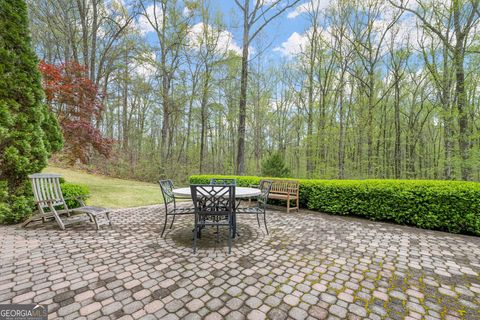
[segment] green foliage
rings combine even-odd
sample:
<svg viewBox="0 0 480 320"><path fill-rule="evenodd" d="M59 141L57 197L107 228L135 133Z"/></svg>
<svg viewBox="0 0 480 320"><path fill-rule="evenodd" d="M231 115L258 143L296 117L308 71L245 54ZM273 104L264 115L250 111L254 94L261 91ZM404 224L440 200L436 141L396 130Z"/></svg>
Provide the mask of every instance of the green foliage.
<svg viewBox="0 0 480 320"><path fill-rule="evenodd" d="M33 201L31 197L25 196L21 196L13 195L8 192L8 187L6 181L0 181L0 223L5 224L16 223L26 219L30 215L32 211L33 205Z"/></svg>
<svg viewBox="0 0 480 320"><path fill-rule="evenodd" d="M81 196L84 201L88 197L89 193L89 188L85 185L69 183L62 183L61 186L64 198L65 198L68 207L71 208L76 208L80 206L80 204L75 198Z"/></svg>
<svg viewBox="0 0 480 320"><path fill-rule="evenodd" d="M31 195L19 196L13 195L8 192L8 188L6 182L0 182L0 224L11 224L23 221L29 217L35 208L33 198ZM80 203L75 198L81 195L84 200L89 196L89 190L87 186L83 185L68 183L62 183L61 186L64 198L72 198L65 200L69 208L75 208L80 206Z"/></svg>
<svg viewBox="0 0 480 320"><path fill-rule="evenodd" d="M277 177L285 177L289 176L290 172L289 168L286 165L284 159L280 153L275 152L262 162L262 175L266 176Z"/></svg>
<svg viewBox="0 0 480 320"><path fill-rule="evenodd" d="M480 235L480 184L472 182L442 181L426 180L312 180L302 179L300 183L300 205L309 209L337 215L357 215L373 220L388 221L428 229L448 231L448 232ZM247 186L251 184L256 184L263 178L250 176L231 176L198 175L190 177L190 183L207 183L211 177L236 178L238 186Z"/></svg>
<svg viewBox="0 0 480 320"><path fill-rule="evenodd" d="M27 175L34 172L40 172L46 165L49 154L60 149L62 145L62 139L58 124L43 103L44 94L41 85L37 58L32 48L29 33L26 3L22 0L0 0L0 181L3 194L0 207L0 220L4 222L18 222L31 213L31 201L28 195L30 187L28 183Z"/></svg>
<svg viewBox="0 0 480 320"><path fill-rule="evenodd" d="M225 175L194 175L190 176L189 181L192 184L208 184L212 178L233 178L237 180L237 186L242 187L248 187L252 185L258 185L260 181L262 178L261 177L251 176L245 176Z"/></svg>

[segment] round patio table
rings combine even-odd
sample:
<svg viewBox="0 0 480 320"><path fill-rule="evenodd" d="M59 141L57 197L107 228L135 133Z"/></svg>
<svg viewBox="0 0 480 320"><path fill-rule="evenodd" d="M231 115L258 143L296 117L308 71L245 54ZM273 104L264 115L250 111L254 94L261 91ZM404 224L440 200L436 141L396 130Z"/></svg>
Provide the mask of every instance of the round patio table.
<svg viewBox="0 0 480 320"><path fill-rule="evenodd" d="M235 198L237 199L255 197L261 195L261 190L257 188L241 187L235 187ZM182 188L177 188L172 190L172 192L175 196L182 197L186 197L191 198L191 191L190 187L186 187ZM233 221L233 238L235 238L237 234L236 229L236 216L235 211L234 209ZM233 208L236 209L237 205Z"/></svg>
<svg viewBox="0 0 480 320"><path fill-rule="evenodd" d="M261 190L257 188L241 187L235 187L235 198L246 198L259 196L261 194ZM185 188L181 188L173 189L172 191L175 196L184 197L191 197L191 191L190 187L183 187Z"/></svg>

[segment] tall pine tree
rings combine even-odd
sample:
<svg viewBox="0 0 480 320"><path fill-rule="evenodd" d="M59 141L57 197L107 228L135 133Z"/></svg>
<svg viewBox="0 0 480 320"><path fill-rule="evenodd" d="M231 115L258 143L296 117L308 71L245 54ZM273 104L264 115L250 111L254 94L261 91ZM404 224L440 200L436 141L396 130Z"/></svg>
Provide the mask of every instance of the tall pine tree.
<svg viewBox="0 0 480 320"><path fill-rule="evenodd" d="M44 103L44 95L41 85L41 78L38 68L38 60L32 47L28 23L27 8L24 0L0 0L0 222L19 222L31 213L32 205L31 199L28 195L30 191L27 174L41 171L46 165L48 157L52 152L57 151L62 147L63 141L59 127L57 122Z"/></svg>

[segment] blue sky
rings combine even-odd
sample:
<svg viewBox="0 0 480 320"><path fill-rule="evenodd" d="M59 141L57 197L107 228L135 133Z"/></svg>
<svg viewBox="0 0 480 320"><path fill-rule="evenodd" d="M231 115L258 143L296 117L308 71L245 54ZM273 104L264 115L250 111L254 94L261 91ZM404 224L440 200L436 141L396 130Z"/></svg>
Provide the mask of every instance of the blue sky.
<svg viewBox="0 0 480 320"><path fill-rule="evenodd" d="M318 1L321 3L329 3L329 0L304 0L299 2L295 7L289 9L272 21L264 28L262 32L251 45L253 56L258 53L257 46L261 43L261 49L264 58L274 63L280 60L286 56L285 51L281 49L284 45L296 46L301 40L301 36L309 25L305 14L301 14L302 10L306 3L313 1ZM224 38L231 39L226 41L228 47L233 47L237 52L241 53L242 37L242 25L241 12L233 0L212 0L209 5L213 16L216 12L220 12L227 30ZM148 41L157 42L156 37L148 21L145 17L140 17L138 23L139 27L147 37ZM153 6L150 6L150 10L149 14L153 17ZM264 0L267 2L273 0Z"/></svg>
<svg viewBox="0 0 480 320"><path fill-rule="evenodd" d="M308 1L301 1L293 8L289 9L266 26L259 38L258 41L261 41L265 45L269 44L269 47L265 50L264 54L268 59L279 60L285 55L279 49L282 45L282 43L286 42L295 31L298 34L303 34L308 26L308 22L304 14L296 14L294 13L297 8ZM217 0L212 2L212 6L223 14L226 25L228 29L233 35L234 40L240 47L242 40L242 32L241 13L237 6L233 0Z"/></svg>
<svg viewBox="0 0 480 320"><path fill-rule="evenodd" d="M256 58L259 52L262 52L261 63L267 67L277 65L283 60L294 59L306 47L308 40L307 34L311 31L309 17L307 12L313 8L321 10L327 9L336 0L302 0L294 7L288 9L265 27L263 31L251 45L250 58ZM220 53L230 49L241 56L242 36L243 30L241 12L234 0L211 0L209 4L212 17L219 11L223 19L225 29L220 32L217 48ZM422 32L417 28L415 16L405 13L393 29L387 33L382 44L380 44L385 51L390 40L400 47L408 44L418 48L419 41L424 42L419 36ZM158 42L149 22L144 15L153 16L153 4L146 8L146 13L138 18L137 24L142 33L146 35L149 42L153 44ZM393 16L398 11L384 2L382 14L374 23L374 28L381 33L390 23ZM192 26L188 35L190 45L194 48L203 34L204 25L198 16L192 22ZM326 41L331 41L329 26L320 22L325 32L322 35ZM278 0L262 0L267 3ZM188 15L189 11L184 9L184 14ZM157 12L157 17L162 15ZM250 0L253 6L254 0Z"/></svg>

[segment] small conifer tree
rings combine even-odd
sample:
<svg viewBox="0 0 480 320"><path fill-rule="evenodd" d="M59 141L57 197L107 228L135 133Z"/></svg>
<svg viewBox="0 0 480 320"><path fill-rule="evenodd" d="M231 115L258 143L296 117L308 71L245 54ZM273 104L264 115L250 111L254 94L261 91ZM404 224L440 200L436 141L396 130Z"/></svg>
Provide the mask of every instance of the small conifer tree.
<svg viewBox="0 0 480 320"><path fill-rule="evenodd" d="M41 78L38 68L38 60L31 44L26 4L24 0L0 0L0 222L5 223L18 222L30 214L32 209L31 192L27 174L41 171L47 164L47 159L52 152L57 151L62 147L63 141L57 121L44 103L44 95L41 85Z"/></svg>
<svg viewBox="0 0 480 320"><path fill-rule="evenodd" d="M290 171L288 167L287 167L281 154L277 152L275 152L262 162L262 175L268 177L287 177L290 175Z"/></svg>

